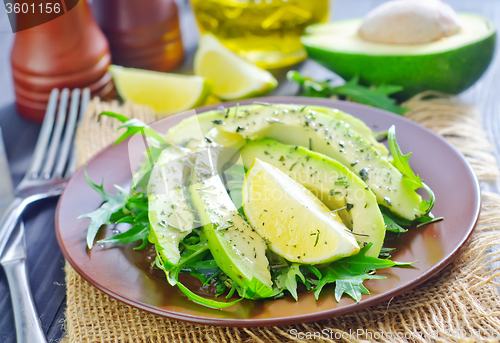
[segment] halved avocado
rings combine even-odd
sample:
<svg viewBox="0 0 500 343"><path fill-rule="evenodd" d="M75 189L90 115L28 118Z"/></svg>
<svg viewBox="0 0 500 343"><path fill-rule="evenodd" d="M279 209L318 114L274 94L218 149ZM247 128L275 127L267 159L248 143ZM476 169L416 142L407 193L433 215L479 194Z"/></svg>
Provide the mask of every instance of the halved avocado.
<svg viewBox="0 0 500 343"><path fill-rule="evenodd" d="M425 90L433 90L455 94L460 93L475 83L486 70L492 59L495 50L496 32L491 21L476 14L466 13L458 13L461 31L456 34L429 43L417 44L387 44L368 42L360 38L357 32L363 20L358 19L313 25L307 28L306 35L301 40L307 50L309 57L330 69L345 79L350 79L357 75L367 84L394 84L403 86L404 90L397 94L398 97L407 98Z"/></svg>

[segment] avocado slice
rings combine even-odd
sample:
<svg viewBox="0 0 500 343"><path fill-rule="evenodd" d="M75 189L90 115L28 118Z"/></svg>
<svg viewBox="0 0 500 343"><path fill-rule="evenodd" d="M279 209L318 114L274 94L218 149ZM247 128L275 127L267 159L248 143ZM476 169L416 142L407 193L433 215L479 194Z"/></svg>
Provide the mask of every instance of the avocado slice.
<svg viewBox="0 0 500 343"><path fill-rule="evenodd" d="M254 109L257 105L243 105L230 108L222 108L202 113L185 119L175 126L170 129L167 134L167 140L172 144L196 150L203 148L207 145L210 146L209 142L201 140L206 136L218 145L238 149L245 145L245 140L239 134L220 130L212 130L215 128L221 128L223 127L230 112L234 113L237 109L240 114L246 114ZM381 143L376 140L376 134L362 121L349 114L334 108L313 105L275 104L279 107L290 111L294 111L298 110L302 112L312 110L317 112L321 112L337 120L345 122L351 129L355 131L378 150L381 155L387 156L389 153L387 148Z"/></svg>
<svg viewBox="0 0 500 343"><path fill-rule="evenodd" d="M321 106L315 106L311 105L306 108L313 111L324 113L337 120L342 121L348 124L350 129L355 131L377 150L382 156L389 156L389 151L385 145L377 141L376 137L376 133L372 130L361 120L351 115L337 109Z"/></svg>
<svg viewBox="0 0 500 343"><path fill-rule="evenodd" d="M350 79L358 75L365 83L374 85L387 84L401 85L405 89L396 95L404 99L426 90L433 90L455 94L460 93L475 83L486 70L492 60L495 48L496 36L495 29L491 21L479 15L470 13L459 13L458 18L462 28L457 34L428 43L399 45L368 42L360 38L357 32L363 19L357 19L312 25L306 29L306 35L301 40L310 58L327 67L345 79Z"/></svg>
<svg viewBox="0 0 500 343"><path fill-rule="evenodd" d="M191 175L191 182L190 189L192 202L200 217L201 224L208 241L208 246L218 266L230 277L233 282L244 290L240 295L246 298L255 299L268 297L275 293L272 287L272 282L269 267L269 263L266 256L266 245L263 240L239 213L228 194L223 182L223 162L224 158L223 154L227 155L229 150L239 155L237 150L226 148L214 148L198 152L195 163L194 171Z"/></svg>
<svg viewBox="0 0 500 343"><path fill-rule="evenodd" d="M180 254L179 245L180 241L192 231L195 218L184 193L185 191L184 182L189 174L189 170L186 163L187 158L180 150L170 147L163 150L154 167L148 185L148 214L151 227L151 231L149 237L149 241L155 245L164 262L170 265L177 265L180 259Z"/></svg>
<svg viewBox="0 0 500 343"><path fill-rule="evenodd" d="M323 113L312 111L291 109L277 105L271 105L261 106L255 105L251 111L245 112L230 112L223 125L217 129L234 133L238 133L244 138L252 140L267 138L272 138L282 143L306 147L310 150L324 154L336 160L361 177L377 196L377 202L403 218L413 220L423 215L427 209L427 205L422 202L422 198L403 179L403 175L383 156L369 143L355 131L350 129L349 125L343 121L339 121Z"/></svg>
<svg viewBox="0 0 500 343"><path fill-rule="evenodd" d="M367 254L369 256L378 257L385 237L385 224L374 194L360 178L344 166L330 157L314 152L302 147L286 145L270 139L263 139L248 142L240 151L244 166L249 168L256 158L268 163L277 168L307 188L314 194L328 207L333 210L346 207L346 209L338 212L346 225L351 229L357 240L362 244L373 243Z"/></svg>

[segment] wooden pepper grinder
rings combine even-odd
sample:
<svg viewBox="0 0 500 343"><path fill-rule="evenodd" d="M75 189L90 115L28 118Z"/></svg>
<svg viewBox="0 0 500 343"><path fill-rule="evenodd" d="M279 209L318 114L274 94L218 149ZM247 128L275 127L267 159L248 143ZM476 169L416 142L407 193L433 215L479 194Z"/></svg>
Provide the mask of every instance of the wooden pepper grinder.
<svg viewBox="0 0 500 343"><path fill-rule="evenodd" d="M112 61L107 40L94 20L91 10L86 0L80 0L77 5L63 15L53 20L38 26L16 33L13 49L11 55L12 70L14 79L17 109L22 116L28 119L41 122L43 118L51 90L55 88L90 88L92 95L107 98L114 96L114 87L111 76L106 70Z"/></svg>
<svg viewBox="0 0 500 343"><path fill-rule="evenodd" d="M178 10L174 0L93 0L92 7L96 20L108 39L114 64L129 67L167 72L179 65L183 58L183 48L179 25Z"/></svg>

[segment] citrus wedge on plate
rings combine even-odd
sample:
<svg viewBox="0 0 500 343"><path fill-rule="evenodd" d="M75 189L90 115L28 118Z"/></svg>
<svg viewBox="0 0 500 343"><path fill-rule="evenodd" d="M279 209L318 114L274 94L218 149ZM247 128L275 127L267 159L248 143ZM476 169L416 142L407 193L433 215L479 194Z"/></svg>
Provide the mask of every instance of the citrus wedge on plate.
<svg viewBox="0 0 500 343"><path fill-rule="evenodd" d="M200 37L199 46L194 58L194 74L213 80L215 84L212 91L216 96L224 100L232 100L246 98L266 94L276 87L278 83L276 79L268 72L247 61L220 43L216 37L210 34L206 34Z"/></svg>
<svg viewBox="0 0 500 343"><path fill-rule="evenodd" d="M192 76L158 72L131 68L126 68L114 65L110 65L109 70L113 77L116 88L120 96L124 100L129 100L135 103L153 108L155 112L162 116L182 112L204 104L211 92L212 82L200 76Z"/></svg>
<svg viewBox="0 0 500 343"><path fill-rule="evenodd" d="M251 226L266 240L271 250L289 261L310 264L326 263L355 254L360 250L355 238L343 223L337 214L329 209L306 188L273 166L256 158L248 171L243 187L242 194L244 211Z"/></svg>

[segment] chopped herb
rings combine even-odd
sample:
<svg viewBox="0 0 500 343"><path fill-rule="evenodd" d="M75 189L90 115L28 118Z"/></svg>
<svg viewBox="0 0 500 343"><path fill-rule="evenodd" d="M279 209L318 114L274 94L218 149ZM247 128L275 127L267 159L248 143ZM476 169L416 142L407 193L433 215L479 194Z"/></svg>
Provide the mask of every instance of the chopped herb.
<svg viewBox="0 0 500 343"><path fill-rule="evenodd" d="M366 168L361 169L359 172L359 174L362 180L365 181L368 179L368 168L364 167Z"/></svg>
<svg viewBox="0 0 500 343"><path fill-rule="evenodd" d="M317 230L316 239L314 246L315 248L317 245L319 240L320 232L321 231Z"/></svg>
<svg viewBox="0 0 500 343"><path fill-rule="evenodd" d="M348 185L347 180L337 180L339 181L335 181L334 184L334 185L341 186L346 186Z"/></svg>

